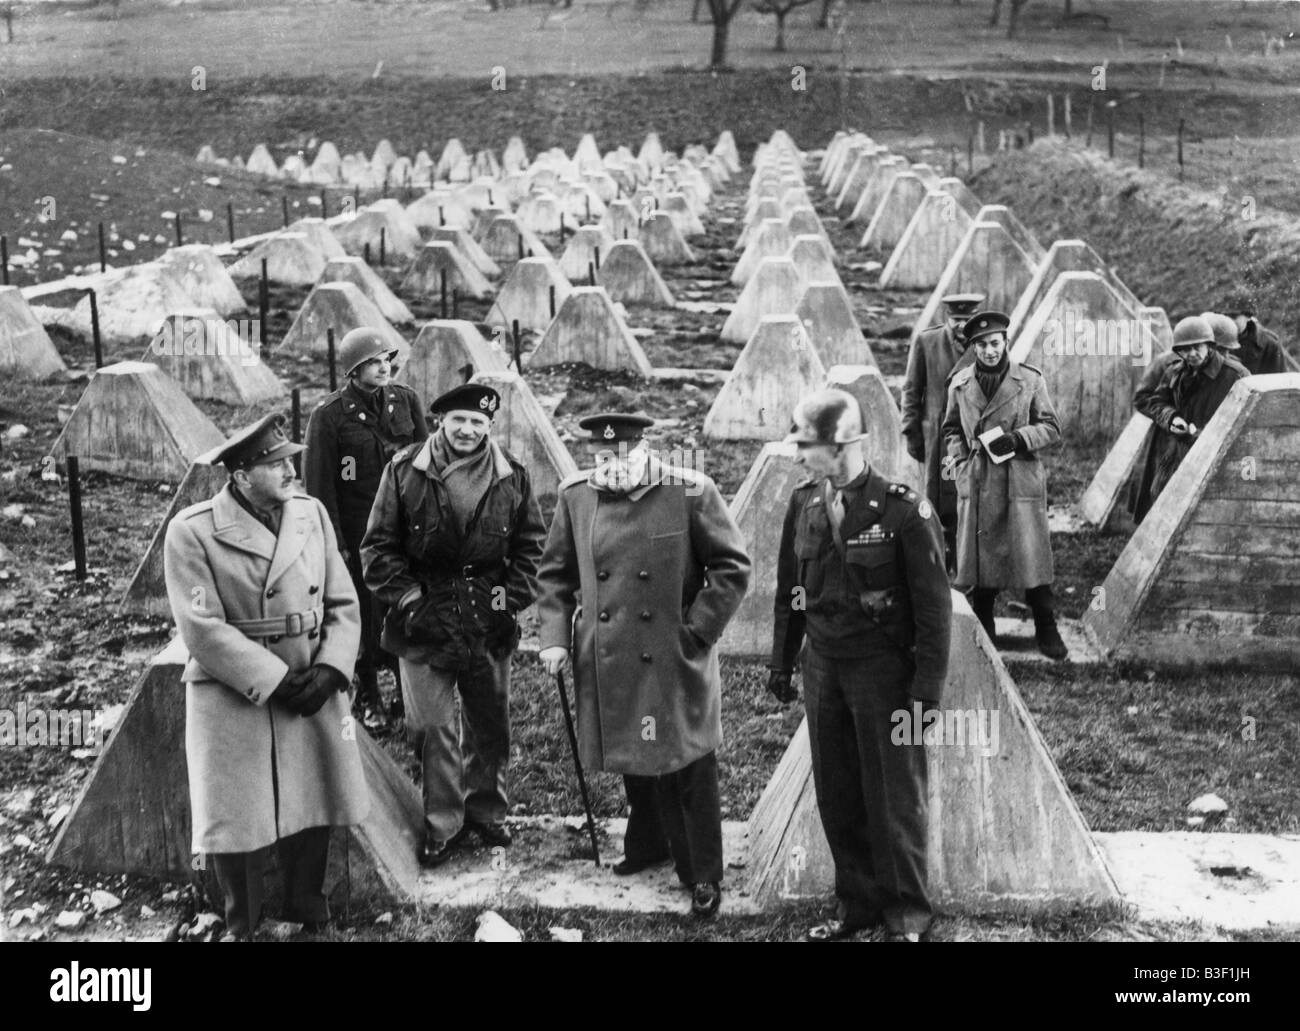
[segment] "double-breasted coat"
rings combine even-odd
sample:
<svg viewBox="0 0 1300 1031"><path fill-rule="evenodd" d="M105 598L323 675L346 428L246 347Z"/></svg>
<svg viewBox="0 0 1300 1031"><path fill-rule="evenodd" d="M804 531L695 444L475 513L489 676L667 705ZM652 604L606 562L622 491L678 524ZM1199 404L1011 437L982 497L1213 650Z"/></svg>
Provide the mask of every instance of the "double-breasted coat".
<svg viewBox="0 0 1300 1031"><path fill-rule="evenodd" d="M359 641L358 600L326 513L317 499L297 494L283 505L278 538L235 500L229 484L213 498L183 510L169 524L164 541L165 580L173 615L190 657L182 678L186 684L186 749L193 824L193 849L197 852L248 852L309 827L358 824L365 816L370 800L345 693L334 694L316 714L303 718L269 697L286 673L325 663L351 679ZM230 623L284 618L284 629L256 639Z"/></svg>
<svg viewBox="0 0 1300 1031"><path fill-rule="evenodd" d="M659 775L680 769L717 749L721 742L721 682L715 645L748 589L751 564L740 533L713 481L701 473L665 466L651 458L646 483L626 496L597 491L584 474L562 482L539 574L540 647L570 647L573 665L581 759L590 768L635 775Z"/></svg>
<svg viewBox="0 0 1300 1031"><path fill-rule="evenodd" d="M956 586L971 587L1026 589L1051 583L1054 575L1047 511L1046 472L1036 453L1060 441L1059 424L1040 370L1010 360L1004 379L991 399L984 397L972 365L952 374L943 431L948 453L954 459L958 499L957 566ZM973 451L972 442L997 424L1007 433L1018 431L1026 449L1000 465L991 461L982 448Z"/></svg>

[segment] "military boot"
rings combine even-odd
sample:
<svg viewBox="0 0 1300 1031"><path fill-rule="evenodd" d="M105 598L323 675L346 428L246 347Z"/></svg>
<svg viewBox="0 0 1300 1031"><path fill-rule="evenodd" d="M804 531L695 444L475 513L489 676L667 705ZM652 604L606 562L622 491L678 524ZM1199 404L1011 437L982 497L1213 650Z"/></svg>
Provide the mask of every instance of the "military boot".
<svg viewBox="0 0 1300 1031"><path fill-rule="evenodd" d="M1068 658L1068 650L1059 634L1054 614L1050 584L1030 589L1026 593L1026 600L1030 607L1034 618L1036 642L1040 652L1046 657L1059 661Z"/></svg>
<svg viewBox="0 0 1300 1031"><path fill-rule="evenodd" d="M996 637L994 610L997 594L997 589L981 588L975 588L970 592L969 599L974 613L986 632L991 642L996 647L997 642Z"/></svg>

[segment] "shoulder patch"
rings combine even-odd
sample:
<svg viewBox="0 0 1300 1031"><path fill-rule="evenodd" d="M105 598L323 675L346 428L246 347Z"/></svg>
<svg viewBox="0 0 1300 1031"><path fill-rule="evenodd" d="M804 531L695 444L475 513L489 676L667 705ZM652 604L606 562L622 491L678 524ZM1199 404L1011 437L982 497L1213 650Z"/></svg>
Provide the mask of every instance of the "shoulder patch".
<svg viewBox="0 0 1300 1031"><path fill-rule="evenodd" d="M918 496L916 491L904 484L898 483L891 483L888 487L888 493L901 497L910 502L916 503Z"/></svg>
<svg viewBox="0 0 1300 1031"><path fill-rule="evenodd" d="M933 513L933 509L928 499L921 499L917 507L917 511L922 519L929 520Z"/></svg>

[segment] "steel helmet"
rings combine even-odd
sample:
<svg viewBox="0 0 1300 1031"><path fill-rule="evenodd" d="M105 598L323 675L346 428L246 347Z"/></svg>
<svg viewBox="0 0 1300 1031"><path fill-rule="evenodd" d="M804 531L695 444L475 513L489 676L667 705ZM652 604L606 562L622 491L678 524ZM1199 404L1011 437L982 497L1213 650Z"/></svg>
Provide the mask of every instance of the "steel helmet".
<svg viewBox="0 0 1300 1031"><path fill-rule="evenodd" d="M1215 344L1215 336L1211 326L1207 320L1200 316L1189 316L1180 320L1174 328L1172 346L1176 348L1203 343L1210 345Z"/></svg>
<svg viewBox="0 0 1300 1031"><path fill-rule="evenodd" d="M1214 346L1221 350L1228 351L1240 350L1239 335L1238 328L1235 320L1227 315L1214 312L1203 312L1200 317L1210 326L1214 339Z"/></svg>
<svg viewBox="0 0 1300 1031"><path fill-rule="evenodd" d="M792 429L785 439L787 443L822 444L847 444L863 439L861 411L857 399L845 391L834 388L826 388L803 397L794 408Z"/></svg>
<svg viewBox="0 0 1300 1031"><path fill-rule="evenodd" d="M360 365L380 355L395 356L398 352L379 330L368 327L358 327L345 334L339 346L337 360L345 375L350 375Z"/></svg>

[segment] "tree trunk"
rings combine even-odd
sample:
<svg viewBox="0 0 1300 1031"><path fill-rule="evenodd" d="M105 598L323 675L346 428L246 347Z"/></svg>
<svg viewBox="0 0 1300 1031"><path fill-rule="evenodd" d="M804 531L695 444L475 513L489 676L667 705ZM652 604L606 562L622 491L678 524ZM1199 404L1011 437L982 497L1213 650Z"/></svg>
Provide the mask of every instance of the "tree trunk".
<svg viewBox="0 0 1300 1031"><path fill-rule="evenodd" d="M713 70L725 67L725 56L728 42L729 18L720 18L715 11L714 16L714 30L712 44L710 66Z"/></svg>
<svg viewBox="0 0 1300 1031"><path fill-rule="evenodd" d="M994 0L991 17L988 24L991 26L995 26L998 24L1001 4L1001 0Z"/></svg>
<svg viewBox="0 0 1300 1031"><path fill-rule="evenodd" d="M1020 10L1026 0L1009 0L1008 25L1007 39L1013 39L1015 36Z"/></svg>
<svg viewBox="0 0 1300 1031"><path fill-rule="evenodd" d="M829 18L830 10L834 0L823 0L821 11L820 15L816 24L817 28L822 29L829 28Z"/></svg>
<svg viewBox="0 0 1300 1031"><path fill-rule="evenodd" d="M699 12L702 0L693 0L693 4L691 18L692 23L698 23Z"/></svg>
<svg viewBox="0 0 1300 1031"><path fill-rule="evenodd" d="M786 52L785 35L785 21L788 11L782 10L778 10L775 14L777 25L777 29L775 47L776 52Z"/></svg>

